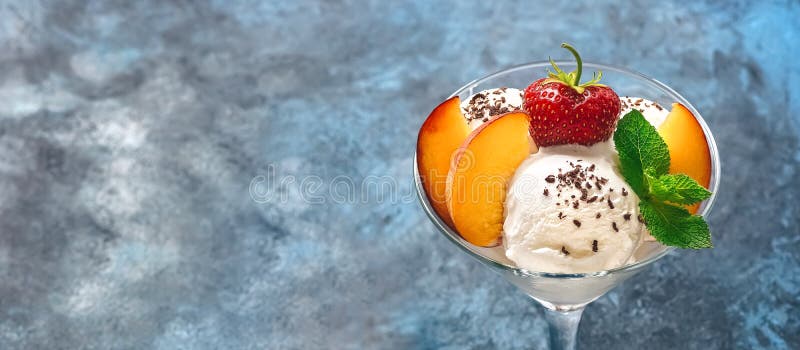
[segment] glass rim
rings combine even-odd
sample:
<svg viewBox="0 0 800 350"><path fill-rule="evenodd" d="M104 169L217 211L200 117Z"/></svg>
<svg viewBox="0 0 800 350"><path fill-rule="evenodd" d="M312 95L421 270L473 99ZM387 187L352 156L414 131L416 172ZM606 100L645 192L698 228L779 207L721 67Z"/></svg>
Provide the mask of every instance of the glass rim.
<svg viewBox="0 0 800 350"><path fill-rule="evenodd" d="M668 246L662 251L646 259L615 268L593 272L579 273L560 273L532 271L507 264L485 256L474 249L475 246L465 240L442 220L434 210L427 197L420 178L417 161L417 154L415 150L413 166L413 172L417 196L426 214L443 235L462 250L484 264L524 277L539 277L563 279L569 279L606 276L614 273L637 270L659 260L677 248ZM705 136L711 157L711 176L709 187L712 196L702 202L700 206L699 215L706 216L710 211L716 198L720 182L721 165L716 142L710 129L703 118L690 102L677 92L662 82L638 72L614 65L587 62L583 62L584 67L593 68L616 72L644 80L658 88L690 110L695 118L700 124ZM520 70L541 67L550 67L550 61L535 61L510 67L471 81L458 89L447 98L449 99L490 79ZM571 61L555 61L560 66L568 66L576 64Z"/></svg>

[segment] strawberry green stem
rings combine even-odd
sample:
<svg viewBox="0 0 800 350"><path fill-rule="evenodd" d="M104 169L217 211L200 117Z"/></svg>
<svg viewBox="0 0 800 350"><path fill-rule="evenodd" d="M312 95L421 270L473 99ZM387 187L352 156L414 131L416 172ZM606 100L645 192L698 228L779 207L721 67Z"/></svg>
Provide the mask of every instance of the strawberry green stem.
<svg viewBox="0 0 800 350"><path fill-rule="evenodd" d="M560 69L554 61L550 58L550 62L556 73L549 72L548 77L549 77L548 81L556 81L561 82L575 89L578 93L582 93L588 86L605 86L598 83L602 76L602 71L596 72L591 80L581 85L580 80L582 73L582 60L576 49L568 43L562 43L561 47L566 49L572 53L575 58L577 67L576 70L568 73Z"/></svg>
<svg viewBox="0 0 800 350"><path fill-rule="evenodd" d="M566 49L572 53L576 60L577 64L577 68L575 74L574 80L571 85L574 86L580 86L580 81L582 70L582 61L580 55L574 47L567 43L561 43L561 47Z"/></svg>

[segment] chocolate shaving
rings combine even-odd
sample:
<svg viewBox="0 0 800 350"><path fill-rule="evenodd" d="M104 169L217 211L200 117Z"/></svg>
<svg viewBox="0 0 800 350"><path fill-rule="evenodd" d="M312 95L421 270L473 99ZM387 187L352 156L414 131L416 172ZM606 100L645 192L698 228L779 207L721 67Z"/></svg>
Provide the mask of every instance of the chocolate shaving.
<svg viewBox="0 0 800 350"><path fill-rule="evenodd" d="M598 252L598 242L597 240L593 240L592 245L592 251L594 252Z"/></svg>
<svg viewBox="0 0 800 350"><path fill-rule="evenodd" d="M573 224L578 227L582 226L581 225L581 222L578 220L573 220Z"/></svg>
<svg viewBox="0 0 800 350"><path fill-rule="evenodd" d="M520 109L521 106L508 103L508 102L505 96L498 96L506 92L506 89L498 89L488 93L481 92L474 95L468 100L468 105L465 109L467 121L478 120L488 121L490 116L491 117Z"/></svg>
<svg viewBox="0 0 800 350"><path fill-rule="evenodd" d="M619 232L619 230L617 226L616 222L612 222L612 227L615 232Z"/></svg>

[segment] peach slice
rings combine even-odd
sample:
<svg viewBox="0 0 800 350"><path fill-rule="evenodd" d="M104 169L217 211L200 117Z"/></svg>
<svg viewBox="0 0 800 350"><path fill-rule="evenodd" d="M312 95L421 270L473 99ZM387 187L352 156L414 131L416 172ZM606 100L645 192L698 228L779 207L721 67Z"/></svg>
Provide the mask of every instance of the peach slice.
<svg viewBox="0 0 800 350"><path fill-rule="evenodd" d="M495 117L486 122L472 132L457 151L453 165L448 174L446 192L448 209L457 230L464 239L473 244L486 247L498 244L502 231L504 216L504 204L509 181L522 161L537 149L529 133L530 116L523 112L512 112Z"/></svg>
<svg viewBox="0 0 800 350"><path fill-rule="evenodd" d="M417 142L417 156L418 170L425 190L429 200L437 214L450 226L454 227L447 209L446 198L446 178L451 166L452 158L458 148L469 134L471 130L461 112L459 97L454 97L442 103L433 110L420 129Z"/></svg>
<svg viewBox="0 0 800 350"><path fill-rule="evenodd" d="M670 173L682 173L688 175L704 187L708 188L711 174L711 156L703 129L695 117L686 107L679 103L673 103L671 111L658 130L668 147L670 155ZM696 212L699 205L688 206L691 212Z"/></svg>

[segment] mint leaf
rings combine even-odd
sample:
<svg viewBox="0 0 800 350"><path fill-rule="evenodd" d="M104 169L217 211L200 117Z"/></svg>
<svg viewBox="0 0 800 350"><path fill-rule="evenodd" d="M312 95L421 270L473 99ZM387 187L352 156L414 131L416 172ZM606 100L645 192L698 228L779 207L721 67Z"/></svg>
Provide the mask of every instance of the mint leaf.
<svg viewBox="0 0 800 350"><path fill-rule="evenodd" d="M649 185L649 191L654 198L663 201L667 201L678 204L693 204L707 199L712 193L700 185L692 178L684 174L668 174L662 175L656 178L649 168L645 173L646 180Z"/></svg>
<svg viewBox="0 0 800 350"><path fill-rule="evenodd" d="M686 209L678 205L696 203L709 197L711 193L684 174L668 174L670 163L669 149L654 127L636 109L625 115L619 122L614 136L614 140L620 159L620 172L640 199L639 208L647 228L654 237L663 244L677 247L698 249L712 247L711 238L707 224L701 216L693 215Z"/></svg>
<svg viewBox="0 0 800 350"><path fill-rule="evenodd" d="M614 137L615 146L619 154L621 173L637 195L641 198L646 198L648 191L644 177L644 169L650 168L659 176L667 173L670 165L669 151L667 146L656 130L643 116L639 111L634 109L621 118L618 124Z"/></svg>
<svg viewBox="0 0 800 350"><path fill-rule="evenodd" d="M662 243L671 246L696 249L711 248L712 246L710 233L707 224L701 216L691 215L685 208L665 203L661 203L645 201L641 201L639 205L640 212L646 223L646 225L652 236Z"/></svg>

